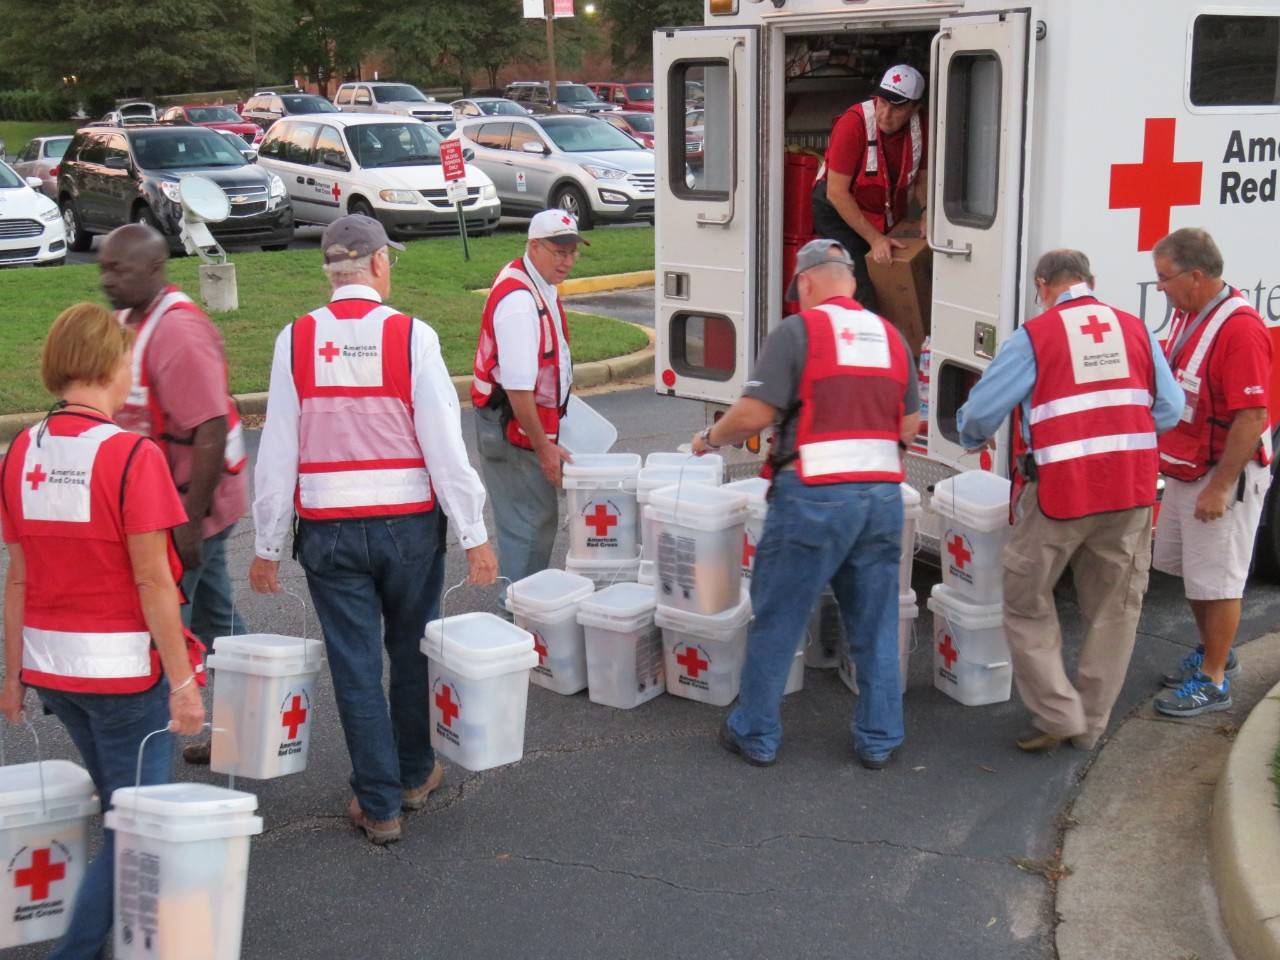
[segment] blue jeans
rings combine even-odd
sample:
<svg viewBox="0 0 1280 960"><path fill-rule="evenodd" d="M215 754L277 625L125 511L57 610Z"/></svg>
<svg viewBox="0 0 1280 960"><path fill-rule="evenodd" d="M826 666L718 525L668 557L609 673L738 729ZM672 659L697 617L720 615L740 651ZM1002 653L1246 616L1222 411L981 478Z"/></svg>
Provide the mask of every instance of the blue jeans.
<svg viewBox="0 0 1280 960"><path fill-rule="evenodd" d="M352 764L351 786L365 815L374 820L390 820L400 815L402 791L421 787L435 766L435 755L430 743L428 660L419 649L427 621L437 618L445 569L446 516L439 510L406 516L319 522L303 520L299 524L297 547L324 638L339 713ZM384 645L390 661L390 710L382 686L382 656Z"/></svg>
<svg viewBox="0 0 1280 960"><path fill-rule="evenodd" d="M226 543L234 529L234 525L204 540L201 565L185 572L181 582L181 587L189 602L181 608L182 621L206 646L211 653L214 637L247 633L247 628L234 607L232 585L226 562Z"/></svg>
<svg viewBox="0 0 1280 960"><path fill-rule="evenodd" d="M899 485L891 483L805 485L794 471L784 471L775 478L750 589L755 620L750 625L738 704L728 718L728 726L744 750L761 759L775 756L782 734L780 709L788 673L811 611L828 582L837 597L860 687L852 725L854 748L860 756L872 759L885 757L900 745L904 737L898 644L898 571L903 514Z"/></svg>
<svg viewBox="0 0 1280 960"><path fill-rule="evenodd" d="M44 706L62 722L80 753L106 812L114 789L134 786L138 751L144 736L168 725L168 684L163 679L146 692L126 695L70 693L45 689L37 690ZM82 885L77 892L67 932L49 955L49 960L92 960L106 956L106 944L112 930L114 875L114 833L104 829L104 843L97 857L88 865ZM173 748L172 736L167 733L156 736L149 742L143 759L141 785L169 783Z"/></svg>

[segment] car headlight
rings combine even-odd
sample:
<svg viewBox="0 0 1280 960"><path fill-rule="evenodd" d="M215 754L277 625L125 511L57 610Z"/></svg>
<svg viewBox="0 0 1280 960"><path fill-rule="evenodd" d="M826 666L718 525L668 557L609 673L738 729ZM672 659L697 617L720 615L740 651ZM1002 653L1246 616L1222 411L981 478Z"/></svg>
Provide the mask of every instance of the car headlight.
<svg viewBox="0 0 1280 960"><path fill-rule="evenodd" d="M269 183L269 195L272 200L282 199L286 193L286 187L281 177L271 173Z"/></svg>
<svg viewBox="0 0 1280 960"><path fill-rule="evenodd" d="M595 178L601 180L616 180L625 179L627 175L626 171L617 169L593 165L583 165L583 169L589 174Z"/></svg>
<svg viewBox="0 0 1280 960"><path fill-rule="evenodd" d="M490 183L481 187L480 192L480 200L485 201L497 200L498 196L495 184Z"/></svg>
<svg viewBox="0 0 1280 960"><path fill-rule="evenodd" d="M180 203L179 183L175 181L162 180L158 182L160 190L164 197L176 204Z"/></svg>
<svg viewBox="0 0 1280 960"><path fill-rule="evenodd" d="M48 223L58 222L61 218L61 213L56 205L51 205L39 214L41 220Z"/></svg>
<svg viewBox="0 0 1280 960"><path fill-rule="evenodd" d="M386 189L379 192L379 197L383 202L395 204L416 204L418 201L418 194L410 190L404 190Z"/></svg>

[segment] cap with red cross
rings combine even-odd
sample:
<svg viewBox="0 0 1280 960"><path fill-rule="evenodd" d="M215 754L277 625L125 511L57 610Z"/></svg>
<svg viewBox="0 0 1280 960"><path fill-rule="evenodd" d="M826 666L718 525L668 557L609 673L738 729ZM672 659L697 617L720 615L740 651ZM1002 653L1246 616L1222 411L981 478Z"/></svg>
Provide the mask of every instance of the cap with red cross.
<svg viewBox="0 0 1280 960"><path fill-rule="evenodd" d="M891 68L884 74L876 95L895 104L919 101L924 95L926 86L923 75L915 68L905 64L901 64Z"/></svg>
<svg viewBox="0 0 1280 960"><path fill-rule="evenodd" d="M558 244L581 243L588 246L590 244L580 236L577 219L573 215L561 209L555 208L539 212L531 220L528 232L529 240L546 239Z"/></svg>

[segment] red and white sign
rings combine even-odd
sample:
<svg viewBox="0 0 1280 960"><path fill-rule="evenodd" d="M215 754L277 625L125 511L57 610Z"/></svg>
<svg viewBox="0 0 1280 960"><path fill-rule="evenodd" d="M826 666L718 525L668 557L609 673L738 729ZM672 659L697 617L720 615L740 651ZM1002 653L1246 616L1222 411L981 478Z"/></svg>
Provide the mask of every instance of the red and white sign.
<svg viewBox="0 0 1280 960"><path fill-rule="evenodd" d="M466 170L461 141L456 140L443 140L440 145L440 151L443 176L446 183L448 202L457 203L465 201L467 197Z"/></svg>

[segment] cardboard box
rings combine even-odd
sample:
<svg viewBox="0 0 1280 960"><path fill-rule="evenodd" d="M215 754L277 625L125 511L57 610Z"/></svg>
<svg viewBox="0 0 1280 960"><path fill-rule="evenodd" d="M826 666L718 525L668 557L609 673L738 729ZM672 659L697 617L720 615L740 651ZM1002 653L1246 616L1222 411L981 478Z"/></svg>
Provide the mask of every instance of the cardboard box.
<svg viewBox="0 0 1280 960"><path fill-rule="evenodd" d="M907 247L894 251L894 259L888 264L877 263L868 256L866 260L867 269L879 301L879 312L902 332L915 356L919 355L922 342L931 330L932 271L932 252L924 239L894 238L903 240Z"/></svg>

